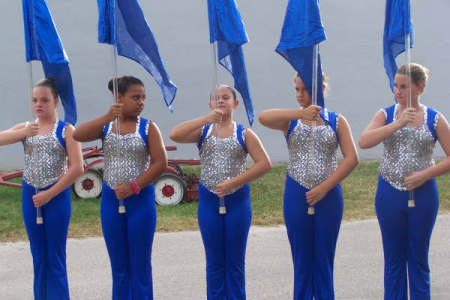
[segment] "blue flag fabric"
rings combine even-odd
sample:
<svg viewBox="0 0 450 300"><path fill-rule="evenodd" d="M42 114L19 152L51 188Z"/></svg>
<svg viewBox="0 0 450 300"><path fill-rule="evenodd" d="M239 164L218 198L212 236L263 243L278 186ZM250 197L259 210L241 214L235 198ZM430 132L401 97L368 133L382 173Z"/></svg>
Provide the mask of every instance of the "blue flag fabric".
<svg viewBox="0 0 450 300"><path fill-rule="evenodd" d="M248 42L248 39L240 13L234 0L208 0L208 9L210 36L210 42L213 43L217 41L218 57L219 63L227 70L231 73L234 79L234 87L242 96L246 111L249 123L253 125L254 115L253 105L250 94L244 58L242 49L242 45Z"/></svg>
<svg viewBox="0 0 450 300"><path fill-rule="evenodd" d="M73 88L72 79L69 67L69 61L64 49L45 0L22 0L23 7L23 11L25 39L26 61L29 62L33 60L41 61L43 68L46 77L52 77L55 81L65 114L65 121L75 125L77 119L77 115L75 98Z"/></svg>
<svg viewBox="0 0 450 300"><path fill-rule="evenodd" d="M117 46L117 51L119 55L126 57L138 63L148 72L149 72L160 87L164 100L170 111L173 111L172 104L176 94L177 89L173 82L171 81L160 56L157 44L153 34L146 20L142 10L137 0L97 0L99 13L98 36L99 42Z"/></svg>
<svg viewBox="0 0 450 300"><path fill-rule="evenodd" d="M326 39L324 29L321 21L320 12L317 0L289 0L279 43L275 51L286 59L298 73L302 79L312 99L313 63L313 47ZM324 100L322 82L322 72L320 54L318 52L318 61L317 104L324 107Z"/></svg>
<svg viewBox="0 0 450 300"><path fill-rule="evenodd" d="M390 82L391 91L393 90L394 82L394 78L397 71L397 65L395 60L397 56L406 50L405 43L405 39L408 34L410 35L410 48L413 48L413 27L410 14L410 0L386 0L386 4L385 23L383 41L383 50L384 66Z"/></svg>

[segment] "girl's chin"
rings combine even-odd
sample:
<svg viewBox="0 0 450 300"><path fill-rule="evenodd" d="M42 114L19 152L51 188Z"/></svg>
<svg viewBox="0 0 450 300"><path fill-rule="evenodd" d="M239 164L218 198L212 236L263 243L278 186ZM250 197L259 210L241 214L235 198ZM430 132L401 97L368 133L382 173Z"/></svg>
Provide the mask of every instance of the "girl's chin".
<svg viewBox="0 0 450 300"><path fill-rule="evenodd" d="M41 119L51 119L52 117L51 115L43 112L36 112L35 115L36 118Z"/></svg>

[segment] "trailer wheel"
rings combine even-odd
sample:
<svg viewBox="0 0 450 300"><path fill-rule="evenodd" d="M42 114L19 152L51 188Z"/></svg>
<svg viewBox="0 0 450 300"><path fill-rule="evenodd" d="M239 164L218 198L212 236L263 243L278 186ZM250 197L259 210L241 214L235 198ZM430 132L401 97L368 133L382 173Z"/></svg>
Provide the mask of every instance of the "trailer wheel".
<svg viewBox="0 0 450 300"><path fill-rule="evenodd" d="M102 176L97 170L89 169L82 175L76 179L72 186L74 192L77 197L82 198L97 198L101 195L102 189Z"/></svg>
<svg viewBox="0 0 450 300"><path fill-rule="evenodd" d="M182 177L183 175L183 171L179 164L169 162L168 165L169 166L175 169L177 173L175 174Z"/></svg>
<svg viewBox="0 0 450 300"><path fill-rule="evenodd" d="M155 199L158 204L162 206L176 205L183 200L184 195L186 190L186 186L184 181L179 177L174 174L168 173L164 173L156 180L154 185L155 193Z"/></svg>

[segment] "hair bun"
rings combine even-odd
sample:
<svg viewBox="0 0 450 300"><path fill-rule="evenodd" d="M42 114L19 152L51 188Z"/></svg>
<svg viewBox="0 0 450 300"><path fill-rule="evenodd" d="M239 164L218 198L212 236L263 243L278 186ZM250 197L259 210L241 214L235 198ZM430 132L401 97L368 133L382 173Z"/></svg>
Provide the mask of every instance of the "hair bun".
<svg viewBox="0 0 450 300"><path fill-rule="evenodd" d="M124 76L120 76L120 77L110 79L108 83L108 88L113 94L114 92L114 83L115 79L117 81L117 85L119 85L119 83L123 77Z"/></svg>
<svg viewBox="0 0 450 300"><path fill-rule="evenodd" d="M141 80L135 77L131 76L121 76L116 78L112 78L108 83L108 90L110 90L114 95L114 82L116 79L117 83L117 90L119 94L125 94L128 89L129 86L135 84L144 86Z"/></svg>

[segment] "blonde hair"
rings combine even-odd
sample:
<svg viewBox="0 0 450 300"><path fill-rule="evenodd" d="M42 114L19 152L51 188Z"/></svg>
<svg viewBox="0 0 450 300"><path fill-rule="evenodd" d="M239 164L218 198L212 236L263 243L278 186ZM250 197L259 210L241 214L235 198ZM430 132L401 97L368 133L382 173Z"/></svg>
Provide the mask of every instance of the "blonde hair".
<svg viewBox="0 0 450 300"><path fill-rule="evenodd" d="M410 70L410 74L411 80L416 86L420 86L425 85L428 79L429 75L429 70L425 67L417 63L411 63L409 64ZM408 65L402 65L398 70L396 74L409 76L408 75L409 71L408 69Z"/></svg>
<svg viewBox="0 0 450 300"><path fill-rule="evenodd" d="M324 72L322 72L322 87L324 96L326 96L329 89L328 78ZM298 72L297 72L294 77L294 82L296 78L299 78L303 80L299 74Z"/></svg>

